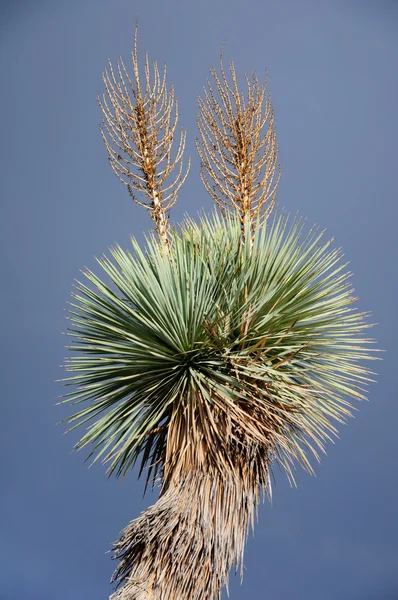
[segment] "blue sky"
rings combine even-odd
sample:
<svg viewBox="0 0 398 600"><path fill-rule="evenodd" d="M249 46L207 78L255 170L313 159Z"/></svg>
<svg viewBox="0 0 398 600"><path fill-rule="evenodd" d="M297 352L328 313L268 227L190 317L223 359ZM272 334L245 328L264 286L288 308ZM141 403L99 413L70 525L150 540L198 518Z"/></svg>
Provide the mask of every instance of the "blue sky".
<svg viewBox="0 0 398 600"><path fill-rule="evenodd" d="M212 205L201 185L196 150L196 98L206 80L209 65L216 64L224 40L226 59L234 58L239 77L255 68L261 78L268 67L283 173L278 195L279 205L328 230L349 260L362 310L372 310L379 347L388 351L378 366L378 384L370 386L370 403L363 403L317 469L317 478L297 472L298 489L290 489L282 474L276 473L273 505L261 505L257 527L247 546L244 585L232 576L230 590L232 600L255 598L322 600L396 600L398 596L398 562L397 399L395 347L397 336L397 197L398 3L391 1L265 0L159 1L93 0L7 1L0 7L0 71L2 75L0 161L2 289L1 295L2 333L1 455L2 465L0 572L0 599L7 600L101 600L109 597L109 581L114 565L106 552L123 527L157 497L142 498L143 486L132 472L124 481L109 480L100 464L88 470L82 454L70 454L77 435L62 436L63 428L55 425L67 412L53 406L61 390L54 380L62 376L66 303L83 266L95 268L95 258L116 242L127 248L132 233L140 239L152 225L146 212L133 204L110 170L98 129L100 115L95 96L102 91L101 72L108 58L129 57L136 13L140 20L139 49L166 65L180 104L180 122L188 131L188 152L193 158L193 167L172 216L173 222Z"/></svg>

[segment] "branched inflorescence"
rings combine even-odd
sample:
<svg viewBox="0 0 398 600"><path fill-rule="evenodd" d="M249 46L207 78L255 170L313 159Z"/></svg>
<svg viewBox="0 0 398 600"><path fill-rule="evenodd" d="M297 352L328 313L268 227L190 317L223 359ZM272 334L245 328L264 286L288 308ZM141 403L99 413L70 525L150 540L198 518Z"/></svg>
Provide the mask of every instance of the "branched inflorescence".
<svg viewBox="0 0 398 600"><path fill-rule="evenodd" d="M181 129L178 150L173 153L173 145L179 114L173 86L168 91L166 83L166 66L161 77L156 61L152 66L152 76L147 53L144 67L145 83L143 88L140 78L137 49L137 27L132 55L133 78L130 77L122 59L117 62L116 73L109 60L109 70L104 70L103 79L106 91L99 102L103 115L101 133L108 152L110 164L117 177L126 185L131 196L136 203L149 209L152 218L161 240L168 246L168 212L175 203L180 189L189 171L190 161L185 173L183 167L183 156L187 134ZM142 194L145 200L138 198L134 192ZM168 180L174 170L175 174Z"/></svg>
<svg viewBox="0 0 398 600"><path fill-rule="evenodd" d="M199 98L199 110L198 125L202 142L197 139L197 147L201 162L201 177L207 191L224 214L229 211L240 216L242 232L247 219L253 227L257 219L265 219L271 212L275 203L275 195L280 176L280 171L277 165L278 147L274 122L274 112L270 99L266 94L266 83L260 84L257 74L253 73L251 81L246 75L247 97L239 90L233 61L230 65L232 84L228 80L223 65L223 55L220 56L220 76L214 68L210 69L214 82L208 81L208 89L204 88L204 98Z"/></svg>

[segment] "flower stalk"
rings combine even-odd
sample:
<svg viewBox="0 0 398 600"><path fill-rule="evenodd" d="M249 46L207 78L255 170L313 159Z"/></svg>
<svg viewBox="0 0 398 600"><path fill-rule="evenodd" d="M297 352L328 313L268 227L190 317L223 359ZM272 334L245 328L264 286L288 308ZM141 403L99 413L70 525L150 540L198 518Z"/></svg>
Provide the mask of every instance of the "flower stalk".
<svg viewBox="0 0 398 600"><path fill-rule="evenodd" d="M109 67L103 73L105 92L99 102L103 117L100 128L112 169L120 181L125 184L132 199L138 204L148 209L158 235L167 250L169 246L169 230L168 215L189 172L190 160L184 173L183 161L186 139L186 132L181 130L177 149L174 153L174 142L179 115L178 104L175 98L173 85L168 91L166 83L166 66L161 77L156 61L150 67L147 53L144 66L144 86L141 82L138 59L136 26L132 57L133 75L131 79L122 59L117 62L116 71L109 60Z"/></svg>
<svg viewBox="0 0 398 600"><path fill-rule="evenodd" d="M220 56L220 75L214 67L210 69L213 81L208 80L208 86L204 88L204 96L198 99L199 107L198 126L201 140L195 140L201 163L201 177L205 188L223 214L230 212L239 216L243 241L245 237L245 227L249 222L251 231L250 242L257 219L261 222L270 216L275 204L276 192L280 177L280 168L277 163L278 149L274 119L274 111L270 98L266 93L267 87L266 82L260 83L257 75L253 72L251 80L246 76L247 92L246 96L239 88L233 61L229 67L232 83L228 79L223 64L223 54Z"/></svg>

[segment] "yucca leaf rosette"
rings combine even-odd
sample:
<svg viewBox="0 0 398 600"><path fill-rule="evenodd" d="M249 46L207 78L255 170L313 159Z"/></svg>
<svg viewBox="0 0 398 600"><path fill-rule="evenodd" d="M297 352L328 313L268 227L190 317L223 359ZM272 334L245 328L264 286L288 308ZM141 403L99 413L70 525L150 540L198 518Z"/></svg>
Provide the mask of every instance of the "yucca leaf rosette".
<svg viewBox="0 0 398 600"><path fill-rule="evenodd" d="M372 358L366 333L366 315L355 310L353 292L342 254L315 228L304 234L305 223L279 215L255 228L250 245L243 242L240 220L215 216L195 222L188 220L170 235L169 253L163 252L156 237L149 237L144 252L133 239L131 253L116 245L100 262L105 279L87 270L85 283L79 283L70 311L73 356L67 360L67 369L73 373L65 382L73 388L62 401L82 405L68 420L72 426L87 425L87 431L75 447L91 446L91 456L109 463L110 472L123 477L137 462L149 481L162 485L158 502L127 527L115 550L120 563L114 577L122 586L114 598L156 598L163 600L179 597L200 600L218 597L233 564L242 564L244 542L261 493L271 494L269 474L273 464L280 464L292 481L296 462L311 472L311 455L317 460L326 443L336 432L335 426L350 414L350 399L361 400L370 374L363 361Z"/></svg>

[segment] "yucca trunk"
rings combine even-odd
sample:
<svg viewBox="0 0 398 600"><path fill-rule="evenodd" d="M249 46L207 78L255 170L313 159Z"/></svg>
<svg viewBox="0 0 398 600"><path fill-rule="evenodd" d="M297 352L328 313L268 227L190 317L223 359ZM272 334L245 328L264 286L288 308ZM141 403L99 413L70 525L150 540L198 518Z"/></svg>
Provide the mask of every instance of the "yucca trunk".
<svg viewBox="0 0 398 600"><path fill-rule="evenodd" d="M260 493L260 486L255 473L251 472L246 461L239 457L239 464L231 465L224 474L207 464L207 469L191 471L182 479L174 479L162 493L158 501L128 525L115 547L116 557L121 560L114 578L125 583L111 598L115 600L206 600L219 598L222 587L228 583L228 572L233 565L242 565L244 547L249 525L253 520Z"/></svg>
<svg viewBox="0 0 398 600"><path fill-rule="evenodd" d="M250 524L254 525L254 517L262 489L268 488L268 459L271 450L264 444L258 444L247 435L239 435L225 412L214 407L204 407L205 399L197 397L195 410L190 402L179 408L177 416L170 422L164 480L159 500L130 523L115 546L115 553L120 562L113 579L124 584L111 598L115 600L206 600L219 598L224 585L228 585L228 572L233 565L242 567L244 546ZM225 440L224 446L211 444L211 431L206 426L206 419L215 421Z"/></svg>

